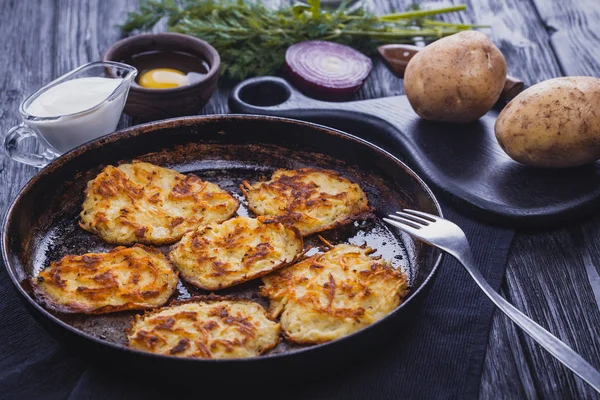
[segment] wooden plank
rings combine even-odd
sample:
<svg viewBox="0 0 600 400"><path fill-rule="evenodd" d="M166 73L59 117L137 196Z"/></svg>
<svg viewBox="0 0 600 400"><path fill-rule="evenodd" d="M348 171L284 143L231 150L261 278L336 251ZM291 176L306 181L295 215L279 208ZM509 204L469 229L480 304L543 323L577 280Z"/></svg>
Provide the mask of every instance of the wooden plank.
<svg viewBox="0 0 600 400"><path fill-rule="evenodd" d="M0 92L0 102L2 106L2 118L0 118L0 131L5 133L13 126L21 122L18 110L21 101L55 76L54 66L52 62L54 49L54 20L53 5L51 0L14 2L4 5L3 10L11 18L5 18L0 26L2 37L9 39L3 42L3 55L0 59L0 71L3 71L2 88ZM3 184L0 189L0 210L4 211L22 186L36 171L33 167L28 167L10 160L2 150L0 154L0 180ZM23 35L23 20L37 28ZM27 143L28 149L34 149L35 145L33 139Z"/></svg>
<svg viewBox="0 0 600 400"><path fill-rule="evenodd" d="M54 53L54 62L55 78L83 64L94 61L100 61L108 48L123 37L116 25L123 22L127 13L136 9L138 2L134 0L113 1L91 0L82 1L74 0L56 0L56 8L61 11L57 14L55 22L57 26ZM128 127L131 123L131 119L124 115L121 119L118 128Z"/></svg>
<svg viewBox="0 0 600 400"><path fill-rule="evenodd" d="M592 290L587 283L585 266L582 259L585 249L579 239L575 237L564 227L544 234L522 234L514 244L506 278L508 286L514 288L508 293L510 301L568 344L599 369L600 367L600 312L596 305ZM527 357L531 359L531 369L540 397L558 396L563 398L567 396L573 396L577 398L596 398L597 394L544 350L519 331Z"/></svg>
<svg viewBox="0 0 600 400"><path fill-rule="evenodd" d="M57 27L54 60L56 74L60 75L88 62L101 60L103 53L115 42L121 38L121 33L115 26L125 18L126 12L137 9L137 2L133 0L108 2L100 0L89 0L85 1L71 0L57 0L56 8L60 10L56 21Z"/></svg>
<svg viewBox="0 0 600 400"><path fill-rule="evenodd" d="M592 333L589 326L598 326L598 314L594 304L593 292L587 281L583 262L580 256L586 249L582 246L575 246L564 231L560 231L560 240L554 242L555 248L549 249L547 244L557 233L539 233L517 236L508 265L506 282L504 287L508 297L514 304L569 343L590 361L599 359L598 342L599 335ZM480 390L480 398L496 398L501 391L506 398L533 397L550 398L564 397L595 398L597 394L546 352L517 329L504 317L497 313L493 325L498 328L490 334L488 353ZM491 35L507 59L509 74L519 77L530 85L545 79L561 75L558 62L549 44L550 38L531 3L520 1L486 2L470 2L471 22L492 24ZM520 385L516 384L510 374L497 374L512 363L519 373ZM504 345L498 345L494 341L501 326L506 334ZM583 47L574 59L578 63L585 62L587 49ZM557 284L556 277L564 275L566 284ZM591 310L581 319L580 309ZM556 253L568 255L558 258Z"/></svg>
<svg viewBox="0 0 600 400"><path fill-rule="evenodd" d="M537 397L529 365L526 359L522 356L524 352L517 335L518 328L512 323L499 311L493 321L488 341L488 351L486 356L480 389L480 395L481 399L490 398L500 400L504 399L509 400L517 398L523 398L532 399ZM513 348L513 352L506 354L496 349ZM501 294L506 298L506 293L502 289Z"/></svg>
<svg viewBox="0 0 600 400"><path fill-rule="evenodd" d="M535 7L529 1L515 0L455 1L439 0L419 2L422 7L433 8L455 4L467 4L467 10L462 12L441 15L441 20L451 22L474 23L491 25L479 30L488 35L501 50L507 61L508 74L520 78L528 85L547 79L562 75L555 55L549 45L549 36L537 15ZM397 84L398 79L386 73L380 72L370 79L376 87L389 82L397 82L387 84L386 90L373 88L366 85L363 91L363 97L372 98L367 95L389 96L404 93L402 84ZM384 0L370 0L378 13L404 10L413 2L406 0L388 1Z"/></svg>
<svg viewBox="0 0 600 400"><path fill-rule="evenodd" d="M561 252L570 249L569 256L558 259L548 254L555 254L544 246L554 233L539 233L517 237L508 267L505 290L518 307L550 328L562 338L573 343L575 348L591 360L600 358L597 346L600 334L590 333L590 325L599 326L592 287L585 284L587 276L581 256L589 244L582 244L576 247L566 239L555 244ZM548 354L519 331L508 319L497 313L490 336L488 349L480 393L481 398L529 398L552 398L558 395L591 398L597 396L594 392ZM519 77L530 85L562 74L557 58L550 46L550 36L543 23L538 19L535 7L529 2L507 0L502 2L490 1L469 2L467 13L444 16L444 20L482 23L492 25L488 32L499 47L507 60L509 74ZM599 48L588 42L588 46L577 46L577 54L570 55L573 65L579 65L580 74L594 70L597 77L599 62L589 61L595 59L588 54L589 48ZM576 34L581 25L569 17L564 24L576 26L567 32L572 37L571 50L576 44ZM570 285L555 285L555 277L566 270ZM553 290L550 296L529 296L533 288L537 294ZM598 222L586 224L587 230L600 230ZM590 312L582 319L577 305L581 305ZM557 2L543 2L548 7L554 3L553 9L562 10L564 5L557 6ZM562 232L561 238L569 238L568 234ZM598 252L587 259L597 259ZM377 83L384 81L384 77L379 77ZM568 290L577 286L578 291Z"/></svg>
<svg viewBox="0 0 600 400"><path fill-rule="evenodd" d="M50 0L30 0L26 1L6 1L2 3L2 23L0 23L0 35L3 39L0 66L2 73L0 80L0 104L2 104L0 123L0 131L4 134L13 126L20 123L18 108L22 100L56 76L53 63L55 21L54 2ZM66 398L71 388L78 380L80 364L67 355L63 349L45 333L41 326L25 311L18 298L15 289L0 293L0 314L6 323L0 324L0 336L9 341L9 350L0 356L0 360L10 360L10 365L0 362L0 387L9 392L18 390L26 398L39 398L58 382L62 383L52 391L52 396ZM28 167L14 162L7 157L2 149L0 153L0 215L4 216L6 209L21 188L37 170L32 167ZM3 288L12 286L6 270L0 266L0 283ZM40 365L51 368L54 372L50 374L40 370ZM36 148L35 142L29 141L26 146L30 151ZM12 335L16 331L30 332L30 335ZM31 363L32 359L43 359L45 363ZM31 352L43 347L43 352L34 354ZM37 376L38 379L26 380L27 376ZM23 385L18 388L12 385Z"/></svg>
<svg viewBox="0 0 600 400"><path fill-rule="evenodd" d="M443 16L445 21L488 24L493 27L482 31L492 38L507 59L508 73L520 78L530 85L542 80L562 75L555 55L549 45L549 36L531 3L518 0L499 1L467 1L468 8L466 12ZM552 396L552 383L558 374L567 380L559 389L564 393L591 393L572 380L572 375L552 360L554 369L550 374L544 372L548 354L523 340L522 332L500 313L496 313L491 331L480 391L480 398L531 398ZM508 297L522 300L517 305L531 315L535 309L552 309L555 304L526 296L527 302L521 299L530 288L521 284L527 276L539 270L539 262L522 266L520 260L528 254L538 257L539 248L528 249L522 238L515 241L521 244L512 254L507 273L508 277L504 287ZM399 86L383 72L376 71L375 90L367 84L362 92L364 97L379 96L383 92L397 94ZM576 323L572 326L556 313L544 312L539 317L542 324L546 324L548 319L568 331L585 328ZM553 273L564 268L564 264L556 262L546 269L540 277L542 285L547 286L552 280ZM389 1L376 2L379 10L392 11ZM575 316L575 310L562 303L561 312ZM394 2L395 10L402 10L406 3ZM541 234L533 237L543 240L547 235ZM389 81L387 91L380 88ZM435 6L436 2L428 2L428 5ZM533 247L539 243L530 243ZM563 263L571 262L563 259Z"/></svg>
<svg viewBox="0 0 600 400"><path fill-rule="evenodd" d="M533 0L539 14L546 26L551 36L550 42L565 75L586 75L600 77L600 37L597 31L600 21L600 2L593 0L566 0L559 3ZM575 226L570 229L570 233L580 250L588 281L594 296L596 308L600 308L600 264L596 261L600 255L600 248L595 240L600 236L600 217L590 219L581 226ZM596 337L600 342L600 328L596 325L597 331Z"/></svg>
<svg viewBox="0 0 600 400"><path fill-rule="evenodd" d="M509 290L508 299L516 306L570 345L599 369L600 314L595 303L594 293L586 282L586 267L583 262L588 244L584 244L567 229L562 229L547 233L522 234L514 241L506 276L505 288ZM497 312L489 340L488 350L480 392L480 398L498 398L498 386L502 387L503 396L509 393L515 398L598 398L597 394L515 326L505 317ZM522 389L517 388L515 382L520 382Z"/></svg>
<svg viewBox="0 0 600 400"><path fill-rule="evenodd" d="M598 30L600 23L600 2L596 0L564 0L558 1L532 0L540 17L550 34L550 43L557 57L564 75L570 76L583 75L600 77L600 37Z"/></svg>
<svg viewBox="0 0 600 400"><path fill-rule="evenodd" d="M572 234L577 238L579 246L584 252L582 257L585 265L589 283L592 288L597 305L600 309L600 222L600 218L596 216L583 223L581 226L573 226L571 230Z"/></svg>
<svg viewBox="0 0 600 400"><path fill-rule="evenodd" d="M513 303L547 327L558 336L569 343L588 360L600 369L600 323L598 309L598 263L593 263L600 255L600 250L593 239L600 235L600 218L595 218L585 224L583 228L574 227L547 233L538 233L517 236L507 270L506 287ZM600 50L598 46L598 37L589 27L598 25L600 18L600 3L594 1L580 2L548 2L533 0L549 36L549 48L553 49L563 73L567 75L585 75L600 76ZM510 343L519 343L523 348L532 373L535 378L532 382L541 398L573 397L578 398L600 398L597 394L536 344L519 332L520 342L514 334ZM499 356L490 355L502 350L502 346L489 346L490 358L500 360ZM481 398L493 396L493 391L486 392L482 384ZM523 13L514 13L515 17ZM516 350L513 344L511 351Z"/></svg>

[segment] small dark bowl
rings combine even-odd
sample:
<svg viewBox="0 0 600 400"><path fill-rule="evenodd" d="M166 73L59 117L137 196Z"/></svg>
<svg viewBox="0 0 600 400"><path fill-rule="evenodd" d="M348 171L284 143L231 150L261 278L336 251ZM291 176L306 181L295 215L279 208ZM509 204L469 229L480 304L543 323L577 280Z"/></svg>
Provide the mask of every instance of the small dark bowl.
<svg viewBox="0 0 600 400"><path fill-rule="evenodd" d="M174 33L160 33L156 34L142 34L120 40L107 50L104 56L104 61L121 61L129 59L133 55L153 51L181 51L199 57L208 63L209 69L205 77L201 80L185 86L167 89L155 89L143 88L136 83L131 86L127 101L124 110L126 114L140 121L148 121L195 114L207 103L217 87L220 65L220 57L217 51L208 43L192 36ZM176 64L168 67L177 68Z"/></svg>

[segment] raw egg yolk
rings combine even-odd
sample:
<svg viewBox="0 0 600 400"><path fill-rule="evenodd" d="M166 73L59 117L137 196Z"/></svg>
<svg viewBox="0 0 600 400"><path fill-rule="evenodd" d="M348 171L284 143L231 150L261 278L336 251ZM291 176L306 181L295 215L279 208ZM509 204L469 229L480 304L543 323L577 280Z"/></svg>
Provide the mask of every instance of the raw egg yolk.
<svg viewBox="0 0 600 400"><path fill-rule="evenodd" d="M138 81L139 85L145 88L156 89L162 89L180 87L188 84L187 76L183 72L169 68L158 68L156 69L148 70L141 75Z"/></svg>

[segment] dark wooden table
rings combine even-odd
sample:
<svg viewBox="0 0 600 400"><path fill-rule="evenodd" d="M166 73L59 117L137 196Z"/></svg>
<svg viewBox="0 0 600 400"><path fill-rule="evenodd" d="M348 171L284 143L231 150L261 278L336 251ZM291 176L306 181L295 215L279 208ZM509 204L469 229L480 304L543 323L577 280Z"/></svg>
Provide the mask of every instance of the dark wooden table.
<svg viewBox="0 0 600 400"><path fill-rule="evenodd" d="M543 231L518 232L509 258L503 293L509 300L598 366L600 355L600 213L581 221L573 221L571 225ZM82 64L100 59L102 53L121 36L117 25L123 21L127 11L135 9L137 0L0 0L1 71L0 112L0 131L5 132L18 122L18 105L24 97L49 81ZM476 22L493 26L487 32L506 56L509 74L523 79L528 85L560 75L588 75L600 77L600 0L473 0L467 1L468 11L445 17L449 21ZM496 313L491 331L479 396L484 399L547 398L600 398L596 393L510 323L501 313ZM0 157L0 211L2 215L19 190L35 173L35 169L11 161L2 153ZM371 98L403 94L402 82L396 78L377 59L375 69L358 98ZM228 113L227 97L231 84L224 82L202 113ZM369 3L378 12L402 11L411 1L374 0ZM128 125L125 117L120 126Z"/></svg>

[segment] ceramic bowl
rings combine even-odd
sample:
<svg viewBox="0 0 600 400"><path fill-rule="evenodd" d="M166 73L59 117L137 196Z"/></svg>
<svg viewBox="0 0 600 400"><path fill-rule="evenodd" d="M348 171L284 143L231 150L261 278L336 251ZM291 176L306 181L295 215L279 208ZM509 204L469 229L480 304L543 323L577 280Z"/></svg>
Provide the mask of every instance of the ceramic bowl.
<svg viewBox="0 0 600 400"><path fill-rule="evenodd" d="M174 33L160 33L156 34L141 34L123 39L113 45L104 55L104 60L122 62L129 59L134 55L152 51L183 52L196 56L208 63L208 72L203 78L188 85L175 88L163 89L156 89L144 88L136 83L132 84L124 111L128 115L140 121L149 121L174 117L197 114L209 100L217 87L220 65L220 57L217 51L208 43L192 36ZM178 69L177 65L169 63L165 67Z"/></svg>

